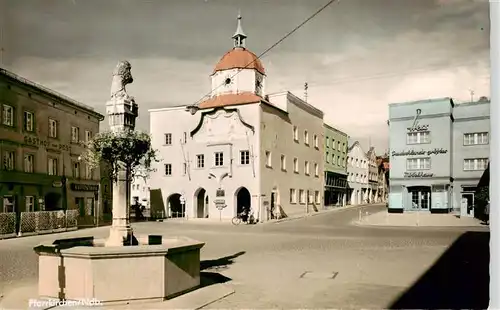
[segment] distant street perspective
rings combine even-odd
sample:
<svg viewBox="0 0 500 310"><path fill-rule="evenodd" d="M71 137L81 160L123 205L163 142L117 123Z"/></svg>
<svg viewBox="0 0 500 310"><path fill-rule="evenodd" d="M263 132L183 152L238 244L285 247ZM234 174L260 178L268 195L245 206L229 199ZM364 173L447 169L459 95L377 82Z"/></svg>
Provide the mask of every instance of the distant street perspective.
<svg viewBox="0 0 500 310"><path fill-rule="evenodd" d="M442 227L376 227L356 224L360 213L365 217L384 213L385 205L370 205L328 212L315 216L259 226L245 225L234 226L229 223L189 221L144 222L132 225L135 232L176 236L185 236L206 242L201 252L201 274L206 284L221 283L230 286L234 293L220 300L207 305L207 309L275 308L286 309L296 308L399 309L486 308L488 301L488 250L489 234L485 226L465 227L454 226ZM38 244L58 238L94 235L104 237L108 234L106 227L53 235L37 236L0 241L0 290L4 297L4 306L22 307L36 290L37 278L37 256L31 249Z"/></svg>

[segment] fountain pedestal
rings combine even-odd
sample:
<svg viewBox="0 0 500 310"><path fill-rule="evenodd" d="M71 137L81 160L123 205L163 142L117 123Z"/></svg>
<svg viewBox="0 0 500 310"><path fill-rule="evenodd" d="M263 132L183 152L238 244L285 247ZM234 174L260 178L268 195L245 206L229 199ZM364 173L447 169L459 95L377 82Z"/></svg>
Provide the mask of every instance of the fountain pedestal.
<svg viewBox="0 0 500 310"><path fill-rule="evenodd" d="M97 300L103 303L111 303L164 300L169 299L198 288L200 284L200 250L205 244L195 240L184 238L166 239L160 244L151 245L147 243L148 238L139 238L139 246L122 246L114 247L102 246L105 240L95 240L93 246L77 246L66 249L59 249L54 245L40 246L35 249L39 257L39 297L72 300Z"/></svg>
<svg viewBox="0 0 500 310"><path fill-rule="evenodd" d="M122 246L126 244L129 245L133 242L133 234L129 219L129 201L128 197L130 196L128 192L129 183L127 174L125 170L121 170L118 174L117 180L113 184L113 186L112 225L110 229L109 236L106 242L106 246Z"/></svg>

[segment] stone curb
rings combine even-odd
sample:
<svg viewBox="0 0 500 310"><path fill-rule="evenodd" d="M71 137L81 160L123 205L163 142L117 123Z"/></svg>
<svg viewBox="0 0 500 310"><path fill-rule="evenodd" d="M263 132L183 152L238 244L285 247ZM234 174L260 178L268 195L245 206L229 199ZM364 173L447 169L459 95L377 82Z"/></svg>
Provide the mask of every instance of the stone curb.
<svg viewBox="0 0 500 310"><path fill-rule="evenodd" d="M342 210L346 210L358 207L360 207L358 208L370 206L381 205L384 203L376 203L372 204L352 205L350 205L342 207L335 207L330 209L322 210L317 212L306 214L305 214L298 216L288 217L276 220L272 220L262 223L265 224L274 224L289 221L300 219L308 217L320 215L325 214L332 212L337 212Z"/></svg>
<svg viewBox="0 0 500 310"><path fill-rule="evenodd" d="M481 228L485 226L473 225L424 225L408 225L400 224L396 225L386 224L378 224L364 223L360 222L357 220L350 222L350 225L361 227L367 227L374 228L378 227L381 228L458 228Z"/></svg>
<svg viewBox="0 0 500 310"><path fill-rule="evenodd" d="M464 223L462 224L451 224L431 225L420 222L418 224L414 223L402 224L404 223L396 224L398 223L392 224L380 222L367 222L363 220L355 219L357 220L352 220L349 224L354 226L376 228L374 227L387 228L421 228L419 227L426 228L478 228L485 227L482 225L472 225ZM376 214L377 213L373 213L368 215L369 216ZM380 211L383 212L385 211Z"/></svg>

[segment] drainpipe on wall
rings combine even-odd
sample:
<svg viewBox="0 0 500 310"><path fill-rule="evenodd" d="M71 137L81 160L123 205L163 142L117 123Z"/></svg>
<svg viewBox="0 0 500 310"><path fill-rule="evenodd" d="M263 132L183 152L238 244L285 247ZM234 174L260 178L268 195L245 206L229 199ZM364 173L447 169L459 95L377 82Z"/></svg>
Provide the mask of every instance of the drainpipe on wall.
<svg viewBox="0 0 500 310"><path fill-rule="evenodd" d="M307 190L306 193L306 214L310 213L309 212L309 190Z"/></svg>
<svg viewBox="0 0 500 310"><path fill-rule="evenodd" d="M267 220L265 218L267 214L264 209L262 198L263 197L262 192L262 184L261 177L262 179L261 170L261 136L262 116L262 112L263 114L261 103L258 106L257 120L255 128L254 140L254 144L255 154L253 154L254 165L255 167L255 159L257 159L256 165L257 169L256 168L257 180L257 203L258 209L257 207L258 212L257 217L262 224Z"/></svg>

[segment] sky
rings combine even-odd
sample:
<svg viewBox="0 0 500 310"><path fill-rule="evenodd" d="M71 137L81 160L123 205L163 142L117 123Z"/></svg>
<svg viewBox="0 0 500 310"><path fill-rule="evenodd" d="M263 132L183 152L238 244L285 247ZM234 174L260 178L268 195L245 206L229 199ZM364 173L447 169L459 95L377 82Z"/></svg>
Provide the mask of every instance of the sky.
<svg viewBox="0 0 500 310"><path fill-rule="evenodd" d="M238 11L243 15L243 28L247 36L246 47L258 56L329 1L326 0L22 0L0 0L1 53L0 66L33 81L53 89L95 108L99 112L104 113L109 94L113 69L119 60L129 60L135 81L126 88L139 105L138 129L149 131L148 109L195 103L211 91L210 75L216 63L233 45L231 37L235 33ZM458 102L473 99L490 95L489 84L489 5L487 0L341 0L331 5L268 53L261 59L267 74L267 93L289 91L300 97L304 96L303 83L309 83L308 102L325 111L325 122L348 133L352 142L358 139L363 147L374 146L378 154L384 153L388 143L388 103L443 97L451 97Z"/></svg>

